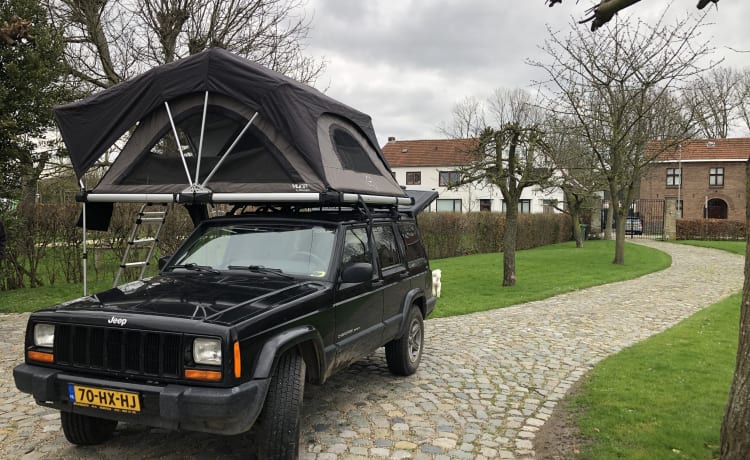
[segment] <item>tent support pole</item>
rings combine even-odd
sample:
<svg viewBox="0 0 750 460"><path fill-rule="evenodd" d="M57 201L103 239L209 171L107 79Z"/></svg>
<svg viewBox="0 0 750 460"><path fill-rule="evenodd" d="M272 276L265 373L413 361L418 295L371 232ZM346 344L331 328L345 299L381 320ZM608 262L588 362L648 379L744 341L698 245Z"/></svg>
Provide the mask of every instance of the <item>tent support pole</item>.
<svg viewBox="0 0 750 460"><path fill-rule="evenodd" d="M168 116L173 132L175 139L176 144L186 173L189 184L192 187L194 184L191 177L183 151L181 145L174 121L171 112L169 105L167 101L164 102Z"/></svg>
<svg viewBox="0 0 750 460"><path fill-rule="evenodd" d="M233 150L236 145L243 136L247 130L252 124L258 115L258 112L255 113L248 122L243 129L236 138L225 154L223 155L210 173L206 178L200 185L201 187L205 187L205 186L224 161L230 154Z"/></svg>
<svg viewBox="0 0 750 460"><path fill-rule="evenodd" d="M205 93L202 120L201 130L197 162L194 183L197 184L199 183L199 177L204 137L204 133L206 121L207 109L209 92L207 90Z"/></svg>
<svg viewBox="0 0 750 460"><path fill-rule="evenodd" d="M88 296L87 281L87 267L88 263L87 244L87 217L86 202L85 198L82 202L82 248L83 252L82 255L83 265L82 269L83 281L83 296ZM79 180L79 184L82 192L85 194L85 189L84 185L83 180Z"/></svg>

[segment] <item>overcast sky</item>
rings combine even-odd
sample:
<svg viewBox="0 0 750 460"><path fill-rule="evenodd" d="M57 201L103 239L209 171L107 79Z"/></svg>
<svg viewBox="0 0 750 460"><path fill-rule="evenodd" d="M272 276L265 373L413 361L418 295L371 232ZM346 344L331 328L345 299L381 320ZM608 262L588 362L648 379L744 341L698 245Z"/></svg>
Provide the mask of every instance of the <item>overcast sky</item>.
<svg viewBox="0 0 750 460"><path fill-rule="evenodd" d="M483 100L496 88L529 87L533 80L543 78L538 70L525 63L527 59L545 59L538 49L545 41L548 24L555 30L567 30L572 19L580 19L593 0L567 0L549 9L542 0L309 0L305 10L313 19L307 54L327 60L327 72L315 85L331 96L370 115L382 146L390 135L400 140L438 138L444 137L437 126L450 121L452 106L469 95ZM740 54L727 49L750 50L750 29L746 26L750 13L750 2L722 0L718 8L710 7L708 31L718 52L733 67L750 67L750 53ZM637 15L645 20L654 19L668 1L652 0L637 4L620 13L622 18ZM695 0L676 0L671 9L671 14L697 13Z"/></svg>

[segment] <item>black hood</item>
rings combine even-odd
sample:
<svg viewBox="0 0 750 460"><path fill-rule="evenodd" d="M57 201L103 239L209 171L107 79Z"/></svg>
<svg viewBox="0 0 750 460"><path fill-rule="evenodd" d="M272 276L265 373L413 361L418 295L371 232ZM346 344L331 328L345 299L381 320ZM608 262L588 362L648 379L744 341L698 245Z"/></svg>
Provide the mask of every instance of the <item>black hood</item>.
<svg viewBox="0 0 750 460"><path fill-rule="evenodd" d="M191 274L167 274L125 284L97 294L58 305L55 309L68 311L92 310L116 313L131 313L192 319L213 323L230 324L252 317L275 307L287 304L300 298L325 290L327 283L316 281L247 275L205 274L198 276Z"/></svg>

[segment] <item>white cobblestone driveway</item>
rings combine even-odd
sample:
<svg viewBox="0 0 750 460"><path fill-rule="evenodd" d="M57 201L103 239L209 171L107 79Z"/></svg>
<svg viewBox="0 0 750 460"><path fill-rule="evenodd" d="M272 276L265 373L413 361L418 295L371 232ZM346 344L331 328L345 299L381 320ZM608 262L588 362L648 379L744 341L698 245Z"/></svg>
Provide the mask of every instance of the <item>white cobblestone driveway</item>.
<svg viewBox="0 0 750 460"><path fill-rule="evenodd" d="M392 458L533 458L532 440L568 388L602 358L667 328L696 311L742 289L743 258L726 252L665 243L645 241L641 242L671 254L674 263L669 269L634 280L582 290L533 303L459 317L426 321L426 353L417 375L398 379L388 374L381 351L338 375L322 386L307 385L302 427L302 458L317 459ZM103 446L84 448L69 445L60 430L58 413L36 406L30 396L17 392L12 381L12 367L22 360L22 337L27 315L0 315L0 457L12 458L253 458L248 436L226 437L174 432L121 424L112 440Z"/></svg>

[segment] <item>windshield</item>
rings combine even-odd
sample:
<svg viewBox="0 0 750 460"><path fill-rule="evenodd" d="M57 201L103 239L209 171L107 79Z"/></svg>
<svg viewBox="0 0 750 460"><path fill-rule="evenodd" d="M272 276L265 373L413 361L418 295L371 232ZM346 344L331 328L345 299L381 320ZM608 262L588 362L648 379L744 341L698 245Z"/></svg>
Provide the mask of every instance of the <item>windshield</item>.
<svg viewBox="0 0 750 460"><path fill-rule="evenodd" d="M180 249L166 269L167 271L184 269L243 270L273 276L297 275L323 278L327 274L334 245L334 229L310 225L290 225L250 224L244 223L204 227L204 232L190 243Z"/></svg>

